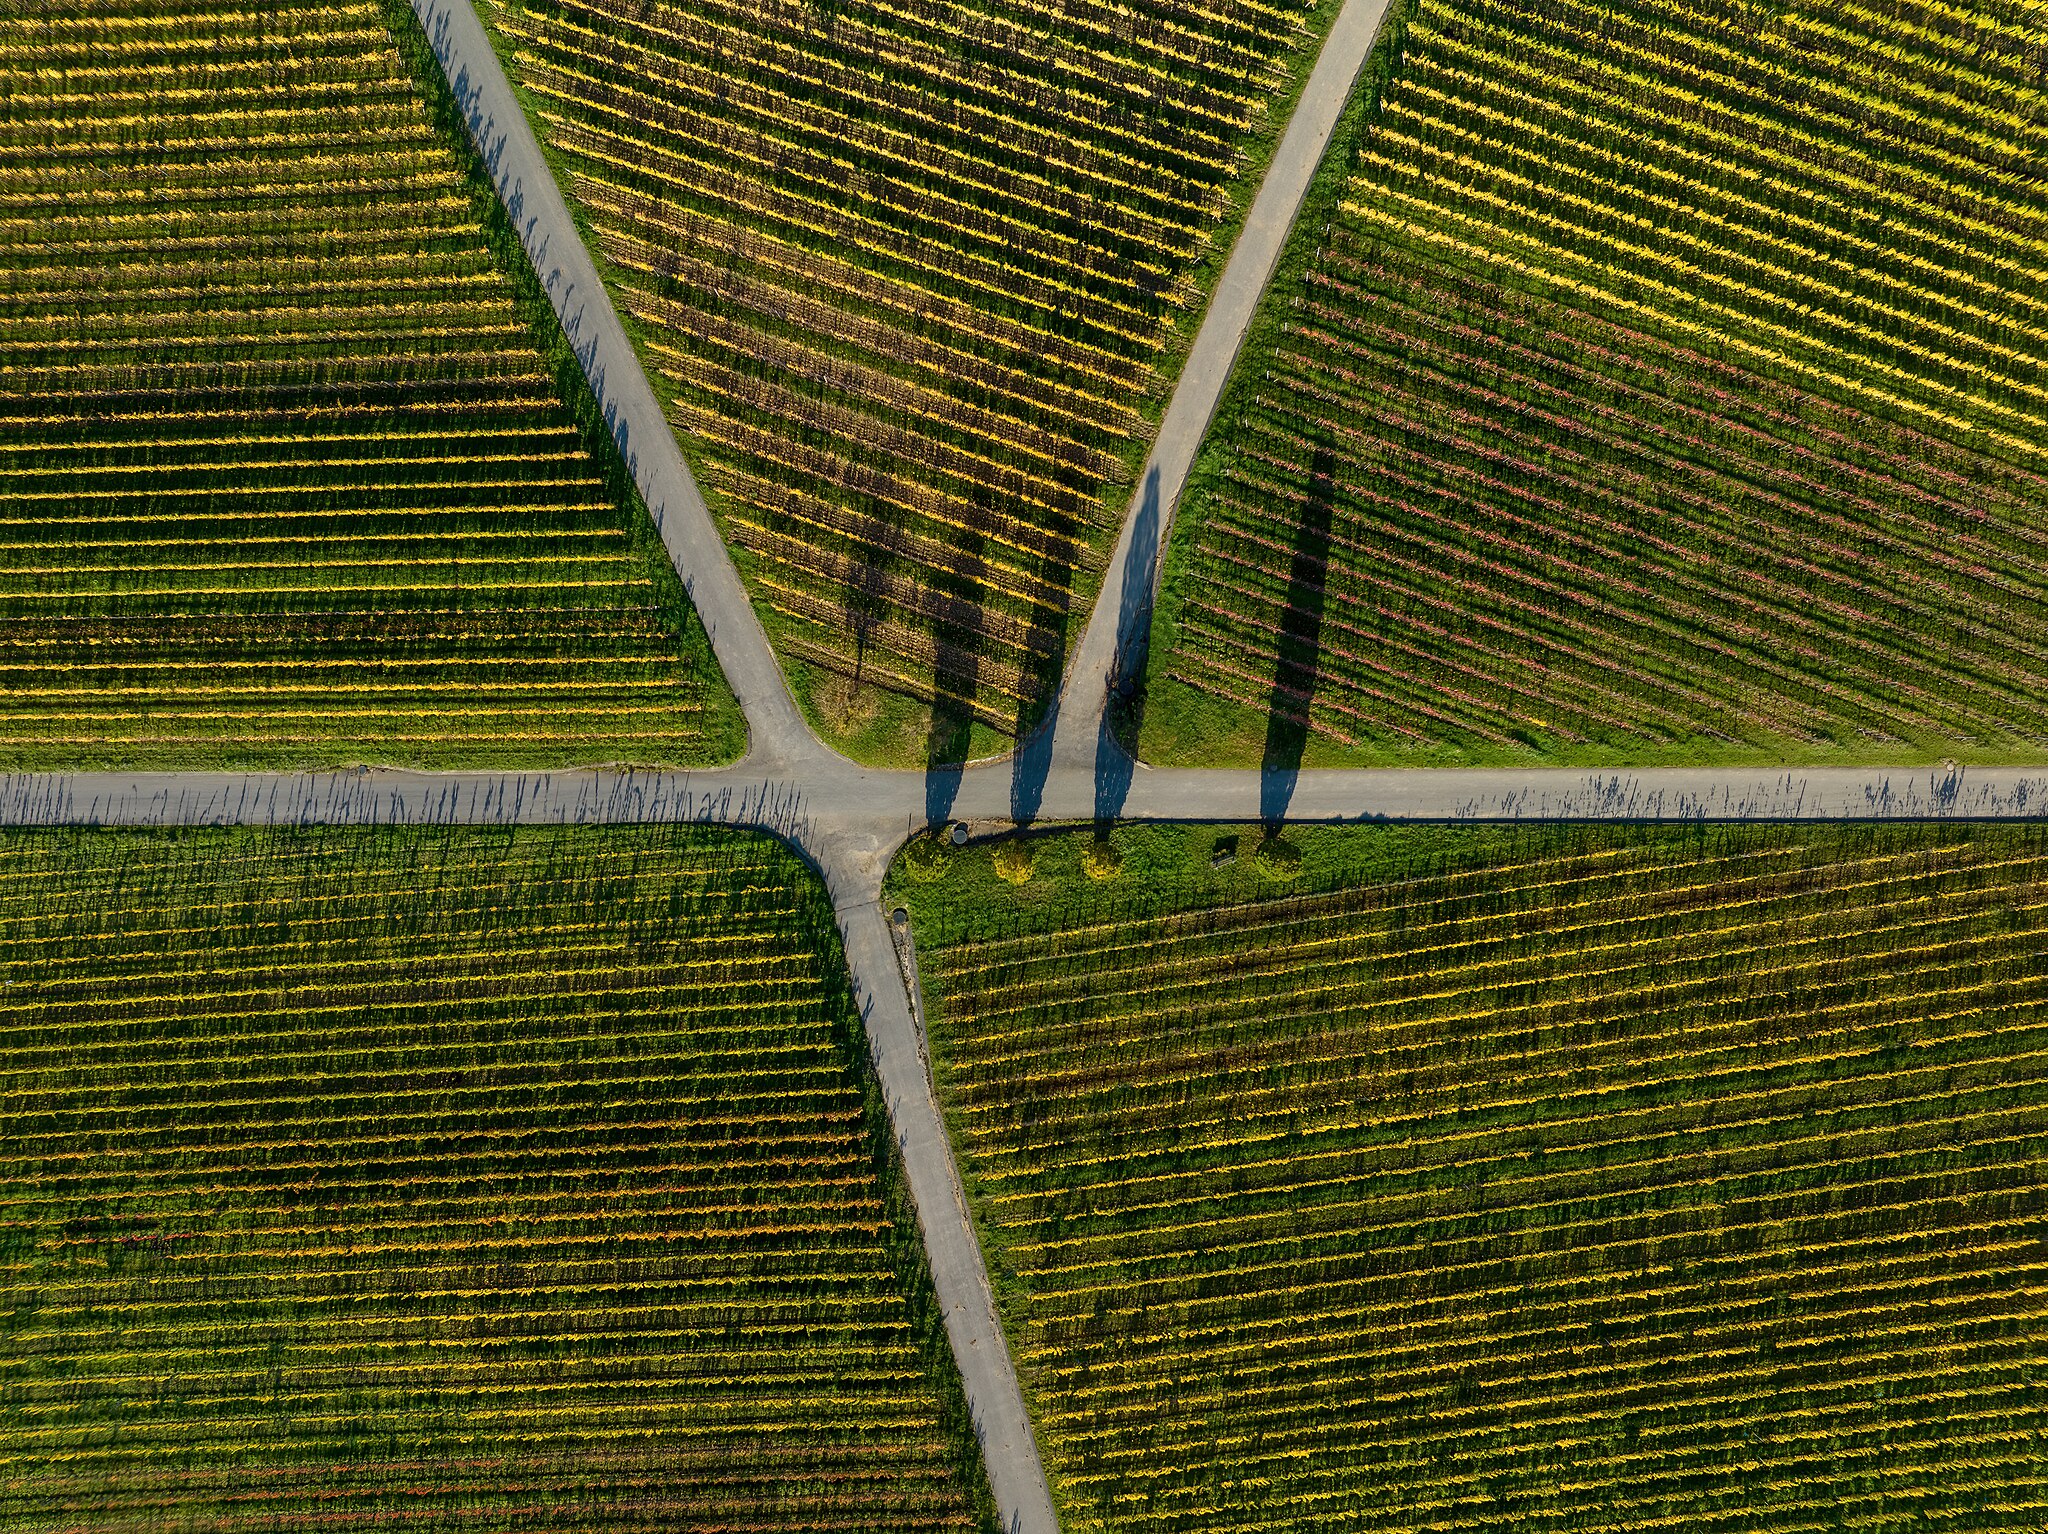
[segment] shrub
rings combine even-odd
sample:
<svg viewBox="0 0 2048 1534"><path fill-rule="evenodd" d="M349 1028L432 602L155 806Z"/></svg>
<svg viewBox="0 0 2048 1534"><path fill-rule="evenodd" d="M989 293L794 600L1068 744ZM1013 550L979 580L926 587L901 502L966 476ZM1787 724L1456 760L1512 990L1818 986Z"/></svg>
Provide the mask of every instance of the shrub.
<svg viewBox="0 0 2048 1534"><path fill-rule="evenodd" d="M918 882L933 882L942 878L950 867L951 853L938 833L917 836L905 846L901 855L901 863L906 876Z"/></svg>
<svg viewBox="0 0 2048 1534"><path fill-rule="evenodd" d="M1115 878L1122 870L1123 860L1121 852L1107 838L1096 838L1088 842L1084 848L1082 858L1084 871L1090 879L1101 881Z"/></svg>
<svg viewBox="0 0 2048 1534"><path fill-rule="evenodd" d="M1253 855L1255 865L1262 874L1279 879L1291 879L1299 875L1302 858L1297 847L1277 836L1267 836L1259 845Z"/></svg>
<svg viewBox="0 0 2048 1534"><path fill-rule="evenodd" d="M1027 840L1013 839L998 844L992 851L992 861L998 875L1008 882L1019 886L1029 882L1035 870L1035 851Z"/></svg>

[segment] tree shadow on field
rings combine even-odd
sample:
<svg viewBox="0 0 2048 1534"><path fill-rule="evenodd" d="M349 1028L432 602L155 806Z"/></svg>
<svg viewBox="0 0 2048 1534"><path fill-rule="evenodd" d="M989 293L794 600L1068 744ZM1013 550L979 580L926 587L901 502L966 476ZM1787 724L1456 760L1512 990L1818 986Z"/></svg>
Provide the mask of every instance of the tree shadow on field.
<svg viewBox="0 0 2048 1534"><path fill-rule="evenodd" d="M1121 574L1115 641L1095 754L1095 819L1100 825L1117 819L1131 787L1144 705L1144 685L1163 520L1159 470L1148 469L1133 524L1130 549Z"/></svg>
<svg viewBox="0 0 2048 1534"><path fill-rule="evenodd" d="M895 553L895 529L864 500L852 509L852 529L848 538L848 552L854 564L852 579L840 586L840 620L854 648L854 672L848 710L858 709L861 686L868 686L868 652L874 643L874 629L889 619L889 585L899 562Z"/></svg>
<svg viewBox="0 0 2048 1534"><path fill-rule="evenodd" d="M973 706L979 679L979 645L973 629L944 620L934 625L933 694L927 735L925 787L927 823L936 826L947 821L960 788L974 720Z"/></svg>
<svg viewBox="0 0 2048 1534"><path fill-rule="evenodd" d="M1295 535L1273 679L1269 694L1267 731L1261 766L1260 820L1273 831L1284 818L1296 785L1310 729L1310 712L1319 676L1320 638L1325 605L1334 493L1335 454L1326 436L1314 449L1310 467L1307 500Z"/></svg>
<svg viewBox="0 0 2048 1534"><path fill-rule="evenodd" d="M1038 562L1036 572L1042 582L1058 587L1061 599L1056 607L1033 605L1026 637L1028 673L1025 697L1018 701L1014 729L1017 745L1012 762L1010 804L1012 820L1028 825L1038 814L1051 764L1060 703L1060 687L1066 655L1068 628L1072 613L1072 581L1079 562L1079 542L1070 540Z"/></svg>
<svg viewBox="0 0 2048 1534"><path fill-rule="evenodd" d="M889 531L884 521L864 506L857 512L857 534L852 542L857 563L857 577L843 586L842 619L854 644L854 667L852 680L857 687L863 680L867 656L875 626L884 619L889 605L885 583L895 561L884 553Z"/></svg>
<svg viewBox="0 0 2048 1534"><path fill-rule="evenodd" d="M926 756L926 799L928 821L936 826L947 818L958 793L972 741L991 625L990 590L997 576L986 563L988 536L970 527L956 528L950 541L956 552L955 567L933 585L945 592L932 627L934 644L933 701Z"/></svg>

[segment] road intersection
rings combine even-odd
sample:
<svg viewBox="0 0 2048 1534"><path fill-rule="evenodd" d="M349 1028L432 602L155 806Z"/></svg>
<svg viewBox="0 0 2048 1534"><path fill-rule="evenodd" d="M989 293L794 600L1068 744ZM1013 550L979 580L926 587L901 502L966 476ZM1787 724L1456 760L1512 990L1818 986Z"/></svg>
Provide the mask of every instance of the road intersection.
<svg viewBox="0 0 2048 1534"><path fill-rule="evenodd" d="M1388 0L1348 0L1336 19L1213 295L1119 536L1099 598L1045 725L1011 757L952 770L948 792L933 795L926 773L863 768L816 740L795 704L768 639L470 0L412 0L471 132L708 634L749 726L750 750L738 765L707 770L589 769L531 772L85 772L0 775L0 825L94 827L700 823L767 831L793 844L826 881L996 1503L1012 1534L1054 1534L1056 1515L934 1093L919 1023L880 894L890 859L941 802L952 819L992 829L1021 821L1255 821L1322 821L1759 820L2031 818L2048 811L2048 768L1734 768L1304 771L1277 781L1257 771L1150 769L1134 761L1107 726L1107 707L1143 642L1170 520L1238 351L1383 17Z"/></svg>

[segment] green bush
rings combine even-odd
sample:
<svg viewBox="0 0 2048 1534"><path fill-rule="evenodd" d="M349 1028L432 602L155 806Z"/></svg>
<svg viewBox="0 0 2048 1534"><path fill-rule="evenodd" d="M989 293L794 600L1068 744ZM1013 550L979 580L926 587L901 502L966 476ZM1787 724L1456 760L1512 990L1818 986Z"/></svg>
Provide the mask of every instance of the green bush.
<svg viewBox="0 0 2048 1534"><path fill-rule="evenodd" d="M1301 872L1301 855L1298 848L1278 836L1267 836L1259 845L1253 855L1255 865L1261 873L1276 879L1294 879Z"/></svg>
<svg viewBox="0 0 2048 1534"><path fill-rule="evenodd" d="M910 879L920 882L935 882L944 876L951 864L951 853L938 834L930 834L916 837L905 846L901 855L901 864L905 873Z"/></svg>
<svg viewBox="0 0 2048 1534"><path fill-rule="evenodd" d="M1022 885L1030 881L1035 871L1035 851L1029 842L1023 839L1014 839L999 843L992 851L992 862L997 874L1009 883Z"/></svg>
<svg viewBox="0 0 2048 1534"><path fill-rule="evenodd" d="M1112 879L1119 875L1123 866L1123 856L1114 844L1105 838L1091 839L1084 847L1082 857L1084 871L1090 879L1100 881Z"/></svg>

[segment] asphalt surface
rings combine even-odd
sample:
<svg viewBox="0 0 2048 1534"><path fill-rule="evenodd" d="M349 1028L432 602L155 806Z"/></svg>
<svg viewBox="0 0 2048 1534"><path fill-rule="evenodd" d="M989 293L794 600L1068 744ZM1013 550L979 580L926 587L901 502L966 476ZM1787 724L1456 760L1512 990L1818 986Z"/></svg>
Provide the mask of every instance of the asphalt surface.
<svg viewBox="0 0 2048 1534"><path fill-rule="evenodd" d="M1104 728L1106 699L1127 676L1147 625L1172 515L1245 335L1388 1L1350 0L1341 11L1259 190L1179 380L1052 719L1015 757L964 769L951 796L930 795L925 773L860 768L815 740L798 711L764 631L469 0L412 0L495 182L701 619L751 728L747 758L722 770L429 773L378 769L320 773L124 772L30 773L0 776L0 826L123 827L690 822L766 830L791 842L826 879L995 1500L1011 1534L1054 1534L1058 1525L1024 1402L1000 1326L879 891L890 859L939 801L975 830L1001 830L1017 820L1306 821L2032 819L2048 810L2048 768L1574 769L1299 772L1152 770L1133 762Z"/></svg>
<svg viewBox="0 0 2048 1534"><path fill-rule="evenodd" d="M795 844L826 876L838 901L869 900L892 854L925 821L923 775L858 768L804 780L745 766L708 770L580 769L521 773L360 770L326 773L20 773L0 775L0 826L113 826L478 825L687 822L767 830ZM1397 770L1315 771L1300 773L1285 818L1289 823L1623 821L1632 822L2036 819L2048 813L2048 767L1924 767ZM1119 818L1137 821L1257 821L1269 781L1258 771L1140 768L1132 781ZM963 776L954 813L979 832L1010 826L1011 764L971 767ZM1098 784L1086 768L1056 768L1046 777L1042 820L1090 821Z"/></svg>

